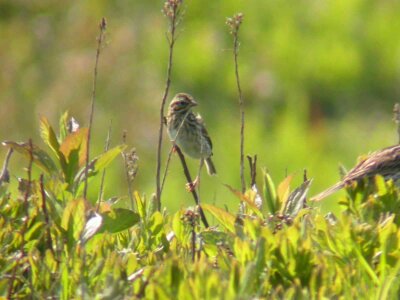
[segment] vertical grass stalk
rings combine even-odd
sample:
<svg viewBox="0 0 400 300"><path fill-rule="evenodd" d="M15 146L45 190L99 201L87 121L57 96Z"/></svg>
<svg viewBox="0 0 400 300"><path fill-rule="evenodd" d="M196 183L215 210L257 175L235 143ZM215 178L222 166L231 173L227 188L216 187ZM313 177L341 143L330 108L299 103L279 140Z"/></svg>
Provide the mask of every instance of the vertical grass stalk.
<svg viewBox="0 0 400 300"><path fill-rule="evenodd" d="M160 108L160 119L158 140L157 153L156 180L156 194L157 208L159 212L161 209L161 190L162 192L161 183L161 157L162 145L163 129L165 121L164 120L165 103L170 89L174 47L176 39L176 29L178 24L180 20L180 8L183 0L167 0L164 4L163 11L164 15L168 18L169 22L169 29L167 33L167 38L169 46L169 55L168 60L167 75L164 92L161 103Z"/></svg>
<svg viewBox="0 0 400 300"><path fill-rule="evenodd" d="M97 79L98 69L98 64L101 50L105 35L106 27L106 21L103 17L99 25L100 32L97 41L97 46L95 62L94 70L93 85L92 93L91 106L89 121L88 134L86 144L86 158L85 175L85 179L83 196L85 200L87 196L88 180L88 169L90 148L91 132L93 120L94 111L94 107L96 96Z"/></svg>
<svg viewBox="0 0 400 300"><path fill-rule="evenodd" d="M226 22L230 29L230 33L232 34L233 38L233 51L234 57L235 73L238 95L239 99L240 121L240 170L241 190L244 195L246 189L246 185L244 175L244 132L245 122L244 101L240 82L239 71L238 57L239 47L239 39L238 37L240 26L243 20L243 13L239 13L230 18L228 18Z"/></svg>

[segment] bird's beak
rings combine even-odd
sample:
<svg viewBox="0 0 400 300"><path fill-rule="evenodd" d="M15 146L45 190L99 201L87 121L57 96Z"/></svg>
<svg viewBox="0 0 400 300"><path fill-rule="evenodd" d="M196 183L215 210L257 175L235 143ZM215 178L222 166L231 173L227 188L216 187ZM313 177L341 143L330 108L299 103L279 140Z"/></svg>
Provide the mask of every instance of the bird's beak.
<svg viewBox="0 0 400 300"><path fill-rule="evenodd" d="M191 100L191 106L194 107L198 105L198 104L195 100Z"/></svg>

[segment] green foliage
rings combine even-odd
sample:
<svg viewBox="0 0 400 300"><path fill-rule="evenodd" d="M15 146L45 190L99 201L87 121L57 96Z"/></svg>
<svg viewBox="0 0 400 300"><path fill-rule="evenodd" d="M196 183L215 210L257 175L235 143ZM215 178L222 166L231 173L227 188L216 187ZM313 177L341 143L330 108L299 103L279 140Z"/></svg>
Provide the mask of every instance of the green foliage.
<svg viewBox="0 0 400 300"><path fill-rule="evenodd" d="M400 269L400 215L399 192L392 181L386 182L380 177L348 187L348 196L339 201L344 209L340 216L323 216L319 210L308 207L305 200L311 181L307 180L292 192L290 186L293 176L287 176L285 180L276 185L268 173L264 171L263 190L260 194L256 184L244 194L229 186L232 200L240 204L240 213L233 213L217 206L203 204L203 209L217 221L217 226L205 229L199 226L199 216L195 209L182 209L172 214L155 211L153 201L135 191L134 196L137 212L101 201L97 212L92 202L82 198L79 186L83 180L85 164L80 150L86 142L85 129L71 132L64 128L58 136L43 116L41 126L42 137L52 155L34 145L6 142L5 146L14 149L29 161L32 152L33 168L45 173L43 177L22 180L18 191L12 191L7 182L3 182L0 200L0 295L16 298L58 298L62 299L81 298L116 299L128 298L175 299L239 299L262 298L274 299L333 298L395 299L400 291L398 276ZM89 164L91 178L102 175L98 172L106 168L125 147L117 146L92 160Z"/></svg>

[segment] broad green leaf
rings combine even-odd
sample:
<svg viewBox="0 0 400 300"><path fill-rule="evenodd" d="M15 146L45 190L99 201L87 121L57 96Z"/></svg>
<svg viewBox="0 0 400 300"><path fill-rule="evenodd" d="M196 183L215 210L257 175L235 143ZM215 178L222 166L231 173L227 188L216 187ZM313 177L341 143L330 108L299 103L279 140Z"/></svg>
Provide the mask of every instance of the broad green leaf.
<svg viewBox="0 0 400 300"><path fill-rule="evenodd" d="M43 231L44 231L45 225L45 223L40 221L36 221L28 230L25 235L25 239L26 241L30 241L36 239L38 239Z"/></svg>
<svg viewBox="0 0 400 300"><path fill-rule="evenodd" d="M43 141L52 149L54 153L58 156L59 152L59 148L60 146L57 139L56 135L47 118L43 116L40 116L40 135Z"/></svg>
<svg viewBox="0 0 400 300"><path fill-rule="evenodd" d="M154 235L158 235L156 234L160 233L163 228L163 217L161 213L157 211L157 212L154 213L149 219L148 225L153 234Z"/></svg>
<svg viewBox="0 0 400 300"><path fill-rule="evenodd" d="M40 120L40 132L42 140L51 148L57 157L63 170L63 171L65 175L66 167L66 160L63 154L60 150L60 145L57 139L57 137L47 118L41 115Z"/></svg>
<svg viewBox="0 0 400 300"><path fill-rule="evenodd" d="M376 175L374 179L375 179L375 183L377 191L377 193L379 196L383 196L387 194L388 192L388 190L387 185L383 176L381 175Z"/></svg>
<svg viewBox="0 0 400 300"><path fill-rule="evenodd" d="M85 165L86 157L86 152L88 132L88 128L81 128L74 132L68 135L60 146L60 150L63 154L66 159L68 164L71 164L72 160L73 160L75 164L76 156L77 156L78 160L78 166L81 167Z"/></svg>
<svg viewBox="0 0 400 300"><path fill-rule="evenodd" d="M85 221L86 217L85 218L86 208L86 202L83 198L79 198L68 202L63 214L61 223L62 227L67 231L69 239L69 246L72 242L72 237L76 241L78 241L81 233L85 225Z"/></svg>
<svg viewBox="0 0 400 300"><path fill-rule="evenodd" d="M276 189L271 177L269 173L265 170L263 172L263 184L264 198L266 202L268 209L269 213L274 214L277 212L277 202Z"/></svg>
<svg viewBox="0 0 400 300"><path fill-rule="evenodd" d="M202 208L210 213L228 230L233 233L235 233L235 216L224 210L215 206L207 204L202 204Z"/></svg>
<svg viewBox="0 0 400 300"><path fill-rule="evenodd" d="M186 234L185 233L185 227L181 219L183 215L184 211L182 210L180 210L174 214L172 221L172 226L173 232L174 232L176 237L179 242L183 242L185 238Z"/></svg>
<svg viewBox="0 0 400 300"><path fill-rule="evenodd" d="M96 157L88 163L88 178L89 178L95 175L100 171L107 167L118 155L125 149L126 145L119 145ZM79 184L84 181L85 175L86 165L79 171L70 175L74 175L77 173L74 180L75 182L75 190L79 190ZM77 167L77 164L74 164L73 167ZM77 161L77 155L74 161Z"/></svg>
<svg viewBox="0 0 400 300"><path fill-rule="evenodd" d="M49 174L53 174L58 172L57 166L49 155L44 151L37 146L33 144L32 154L33 158L33 162L44 171ZM31 151L29 143L18 143L11 141L4 141L2 144L7 147L11 148L17 152L23 154L26 158L30 159L30 151Z"/></svg>
<svg viewBox="0 0 400 300"><path fill-rule="evenodd" d="M67 137L68 133L68 117L69 115L67 110L66 112L64 112L60 118L59 123L59 141L58 139L59 144L62 144L65 138Z"/></svg>
<svg viewBox="0 0 400 300"><path fill-rule="evenodd" d="M135 225L140 221L140 216L136 213L128 209L122 208L115 208L107 213L102 213L103 220L103 224L98 232L101 233L103 232L116 233L126 230Z"/></svg>
<svg viewBox="0 0 400 300"><path fill-rule="evenodd" d="M289 195L290 189L290 184L293 178L293 175L288 175L278 186L277 192L278 190L279 207L276 208L277 210L282 209L283 206L287 199Z"/></svg>
<svg viewBox="0 0 400 300"><path fill-rule="evenodd" d="M127 145L119 145L94 158L95 162L93 166L93 170L90 170L94 173L101 171L105 168L119 155L125 150L126 146Z"/></svg>
<svg viewBox="0 0 400 300"><path fill-rule="evenodd" d="M142 199L137 191L134 192L134 197L136 202L136 206L138 210L138 212L140 216L143 220L146 220L146 202L144 198L142 201Z"/></svg>

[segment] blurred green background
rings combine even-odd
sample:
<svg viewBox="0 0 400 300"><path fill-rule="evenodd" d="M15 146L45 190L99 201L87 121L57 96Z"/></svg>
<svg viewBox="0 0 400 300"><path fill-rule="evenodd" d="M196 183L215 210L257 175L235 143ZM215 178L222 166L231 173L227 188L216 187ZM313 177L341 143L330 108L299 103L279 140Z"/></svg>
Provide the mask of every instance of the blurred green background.
<svg viewBox="0 0 400 300"><path fill-rule="evenodd" d="M314 179L311 195L339 180L338 167L340 163L350 169L359 155L397 143L396 125L391 121L392 106L400 97L400 1L345 0L295 1L278 0L196 1L185 1L185 14L179 28L179 37L176 43L170 100L175 93L184 91L193 95L200 104L197 110L203 115L214 144L214 159L219 175L210 179L204 171L201 188L201 200L235 208L239 204L222 183L240 188L239 167L239 114L232 51L232 39L225 24L226 18L238 12L244 12L244 22L240 31L240 73L246 108L245 153L258 155L258 166L267 168L276 182L280 182L286 173L296 173L294 184L301 183L304 167ZM93 132L92 155L102 151L109 124L112 119L112 145L121 143L123 130L127 129L127 140L130 147L136 147L140 159L138 176L133 189L151 196L155 189L155 169L159 108L165 81L168 50L165 34L168 20L161 13L163 1L110 1L2 0L0 4L0 140L26 141L30 136L39 144L39 115L45 115L56 128L60 114L67 110L84 126L88 123L98 23L104 15L108 22L107 41L100 58L98 83ZM184 191L184 180L178 160L174 156L163 196L165 206L172 210L192 204L191 196ZM109 197L127 193L121 159L108 170L105 194ZM11 163L15 176L22 175L26 161L16 154ZM335 196L321 205L324 210L337 209ZM90 186L91 197L97 197L98 182ZM192 173L197 171L197 162L190 161ZM168 154L169 144L165 137L164 154ZM4 158L6 149L0 147L0 159Z"/></svg>

